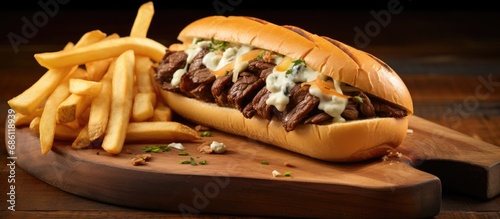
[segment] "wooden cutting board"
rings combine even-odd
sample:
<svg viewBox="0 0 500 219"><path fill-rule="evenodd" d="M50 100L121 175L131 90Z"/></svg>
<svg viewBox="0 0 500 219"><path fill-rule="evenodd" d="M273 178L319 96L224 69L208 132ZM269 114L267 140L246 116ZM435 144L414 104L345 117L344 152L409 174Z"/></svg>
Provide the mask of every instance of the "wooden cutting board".
<svg viewBox="0 0 500 219"><path fill-rule="evenodd" d="M152 144L131 144L124 146L129 152L111 156L100 148L77 150L70 149L68 142L57 142L50 153L44 156L40 152L38 137L27 128L17 129L16 162L22 169L40 179L62 190L87 198L117 205L147 209L175 211L186 215L190 214L211 213L242 215L292 217L324 217L347 218L358 217L381 218L414 218L431 217L439 213L442 191L450 190L483 199L490 199L500 193L500 147L483 142L413 115L409 127L413 130L397 150L402 155L385 160L379 158L364 162L348 163L329 163L310 158L252 140L215 131L211 137L202 138L208 142L217 141L224 142L229 150L224 154L201 154L196 150L200 143L184 143L189 156L180 156L177 148L166 152L152 153L152 159L142 166L133 166L130 161L137 154L145 152L141 148ZM191 158L196 162L206 160L206 165L179 164ZM290 176L272 176L273 169L281 173L289 172ZM267 166L261 161L268 161Z"/></svg>

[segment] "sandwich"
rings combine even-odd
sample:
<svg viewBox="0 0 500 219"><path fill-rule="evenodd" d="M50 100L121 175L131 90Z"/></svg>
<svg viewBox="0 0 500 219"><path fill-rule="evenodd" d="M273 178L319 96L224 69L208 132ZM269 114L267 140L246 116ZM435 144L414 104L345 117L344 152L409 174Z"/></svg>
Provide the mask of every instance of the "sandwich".
<svg viewBox="0 0 500 219"><path fill-rule="evenodd" d="M178 36L180 42L170 45L156 68L154 77L164 100L176 114L192 122L225 132L246 137L320 160L336 162L350 162L361 161L383 156L403 142L408 128L408 119L413 113L413 103L409 92L403 81L391 67L375 56L328 37L316 35L296 26L275 24L255 17L239 16L209 16L194 21L181 30Z"/></svg>

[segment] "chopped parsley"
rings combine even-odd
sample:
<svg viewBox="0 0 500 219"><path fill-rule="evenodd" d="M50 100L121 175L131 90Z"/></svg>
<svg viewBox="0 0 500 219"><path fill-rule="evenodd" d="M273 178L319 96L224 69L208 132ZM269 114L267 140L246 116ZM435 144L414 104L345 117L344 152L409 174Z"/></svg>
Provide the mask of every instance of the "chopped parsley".
<svg viewBox="0 0 500 219"><path fill-rule="evenodd" d="M294 72L294 68L293 67L297 66L298 65L304 64L305 66L305 61L300 59L292 61L293 64L292 68L289 69L286 71L286 74L292 74Z"/></svg>
<svg viewBox="0 0 500 219"><path fill-rule="evenodd" d="M170 151L170 147L161 145L157 145L159 146L146 146L141 149L145 151L146 152L150 152L157 153L161 151L163 152Z"/></svg>
<svg viewBox="0 0 500 219"><path fill-rule="evenodd" d="M262 50L253 60L255 61L264 57L264 55L267 50Z"/></svg>
<svg viewBox="0 0 500 219"><path fill-rule="evenodd" d="M267 161L261 161L260 163L263 165L269 165L269 162Z"/></svg>
<svg viewBox="0 0 500 219"><path fill-rule="evenodd" d="M180 161L180 164L191 164L193 166L197 166L198 164L194 158L192 157L191 156L189 160L186 160ZM198 163L201 165L206 165L207 163L207 161L205 160L203 160Z"/></svg>
<svg viewBox="0 0 500 219"><path fill-rule="evenodd" d="M228 42L222 41L220 41L214 40L212 37L211 41L211 45L210 43L209 49L211 52L219 50L222 51L224 51L228 45Z"/></svg>
<svg viewBox="0 0 500 219"><path fill-rule="evenodd" d="M287 171L283 173L283 175L288 177L291 176L291 172L289 171Z"/></svg>
<svg viewBox="0 0 500 219"><path fill-rule="evenodd" d="M200 136L203 137L207 137L211 136L211 132L209 131L205 131L201 133Z"/></svg>
<svg viewBox="0 0 500 219"><path fill-rule="evenodd" d="M189 155L189 153L185 151L181 152L179 152L178 155L181 156L185 156Z"/></svg>
<svg viewBox="0 0 500 219"><path fill-rule="evenodd" d="M359 96L353 96L353 97L357 102L362 103L363 103L363 99Z"/></svg>

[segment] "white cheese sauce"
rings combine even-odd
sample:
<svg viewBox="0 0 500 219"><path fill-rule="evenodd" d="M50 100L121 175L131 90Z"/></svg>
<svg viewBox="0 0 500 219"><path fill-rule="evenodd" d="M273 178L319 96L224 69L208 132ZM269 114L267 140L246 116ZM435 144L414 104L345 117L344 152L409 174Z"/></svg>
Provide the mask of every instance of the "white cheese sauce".
<svg viewBox="0 0 500 219"><path fill-rule="evenodd" d="M271 93L269 97L266 101L266 104L275 106L279 111L283 112L289 102L289 97L291 89L297 84L314 81L319 76L325 79L325 76L310 68L304 63L291 63L287 71L277 71L275 66L272 73L266 78L266 87ZM234 61L233 76L233 83L238 79L238 74L248 66L248 60L242 60L242 55L252 50L253 46L230 44L222 51L211 51L203 57L202 62L208 69L215 71ZM346 120L341 117L341 114L347 105L348 99L323 93L318 87L313 85L309 90L310 94L319 98L320 102L318 108L324 111L334 118L334 122L342 122ZM175 86L179 85L181 76L186 73L187 67L201 50L212 46L212 41L208 40L200 41L194 38L193 42L185 52L188 55L186 68L178 69L174 74L171 84ZM334 80L334 86L337 92L342 94L339 81ZM274 61L276 65L280 63L284 56L276 56Z"/></svg>

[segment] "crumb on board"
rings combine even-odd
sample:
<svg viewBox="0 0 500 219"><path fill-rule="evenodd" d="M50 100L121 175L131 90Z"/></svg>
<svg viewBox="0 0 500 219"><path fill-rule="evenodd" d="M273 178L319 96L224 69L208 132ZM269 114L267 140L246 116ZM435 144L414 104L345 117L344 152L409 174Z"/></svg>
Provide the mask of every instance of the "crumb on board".
<svg viewBox="0 0 500 219"><path fill-rule="evenodd" d="M194 129L197 131L209 131L210 129L211 128L201 125L196 125Z"/></svg>
<svg viewBox="0 0 500 219"><path fill-rule="evenodd" d="M402 157L403 155L402 153L395 150L388 150L386 156L385 154L382 158L383 161L386 161L390 159L398 159Z"/></svg>
<svg viewBox="0 0 500 219"><path fill-rule="evenodd" d="M407 129L407 132L408 134L412 134L414 132L413 129Z"/></svg>
<svg viewBox="0 0 500 219"><path fill-rule="evenodd" d="M205 142L203 143L198 147L198 151L201 153L205 154L209 154L213 152L213 150L211 148L209 143Z"/></svg>
<svg viewBox="0 0 500 219"><path fill-rule="evenodd" d="M143 153L145 154L138 154L134 157L131 160L132 165L136 166L139 165L144 165L147 163L145 162L151 159L152 155L148 153Z"/></svg>

